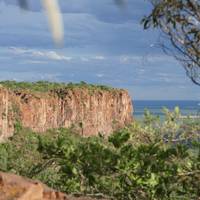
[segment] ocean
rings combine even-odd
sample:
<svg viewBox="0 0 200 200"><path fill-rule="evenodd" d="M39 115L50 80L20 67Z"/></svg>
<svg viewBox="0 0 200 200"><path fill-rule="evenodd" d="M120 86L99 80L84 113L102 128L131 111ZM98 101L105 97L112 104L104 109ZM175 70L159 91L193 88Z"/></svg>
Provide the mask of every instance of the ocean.
<svg viewBox="0 0 200 200"><path fill-rule="evenodd" d="M180 108L182 116L183 115L198 115L196 114L200 113L200 101L182 100L161 100L163 101L157 100L135 100L134 102L133 100L134 112L133 114L136 119L140 119L143 118L144 110L147 109L153 114L155 115L159 115L162 118L164 115L162 111L163 108L165 107L169 109L169 110L173 110L177 105Z"/></svg>

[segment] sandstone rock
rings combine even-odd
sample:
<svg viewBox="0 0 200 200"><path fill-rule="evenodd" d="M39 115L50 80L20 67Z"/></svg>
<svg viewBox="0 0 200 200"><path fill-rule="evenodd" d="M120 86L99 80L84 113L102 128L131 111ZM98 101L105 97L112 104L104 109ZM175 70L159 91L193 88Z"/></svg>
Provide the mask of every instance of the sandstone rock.
<svg viewBox="0 0 200 200"><path fill-rule="evenodd" d="M55 191L49 188L45 185L38 181L35 181L20 177L12 174L0 172L0 200L92 200L91 198L83 197L77 198L69 196L66 195L60 192Z"/></svg>
<svg viewBox="0 0 200 200"><path fill-rule="evenodd" d="M26 91L14 91L0 86L0 139L8 138L13 135L14 129L14 125L17 120L21 122L23 126L38 132L43 132L49 129L64 127L64 128L68 128L72 126L81 134L85 136L97 135L99 133L107 135L117 129L123 127L132 121L132 113L133 111L131 98L126 90L95 90L91 92L88 88L78 88L52 91L43 93Z"/></svg>
<svg viewBox="0 0 200 200"><path fill-rule="evenodd" d="M19 200L35 200L52 199L52 200L57 198L56 197L56 195L57 193L51 190L50 190L45 186L39 182L29 181L31 180L25 179L23 178L12 174L8 174L0 172L0 200L14 199ZM57 196L60 195L60 197L58 199L64 199L64 195L60 193ZM61 197L62 195L63 197L63 198Z"/></svg>

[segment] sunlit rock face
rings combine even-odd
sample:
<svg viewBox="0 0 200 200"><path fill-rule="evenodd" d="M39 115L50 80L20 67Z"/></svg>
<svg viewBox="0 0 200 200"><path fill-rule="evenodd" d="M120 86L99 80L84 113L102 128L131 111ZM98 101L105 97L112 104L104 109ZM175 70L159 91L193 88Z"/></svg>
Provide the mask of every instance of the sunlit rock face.
<svg viewBox="0 0 200 200"><path fill-rule="evenodd" d="M62 127L67 128L71 127L80 134L84 136L98 135L100 133L104 135L108 135L112 132L127 125L132 122L133 118L132 116L133 110L131 98L126 90L117 89L109 90L92 90L85 88L62 89L45 92L33 92L26 90L11 90L0 86L0 139L8 138L13 135L15 122L20 122L24 128L25 127L41 133L49 129L58 128Z"/></svg>
<svg viewBox="0 0 200 200"><path fill-rule="evenodd" d="M71 196L66 195L62 193L49 188L45 185L38 181L35 181L12 174L0 172L0 200L94 200L94 199L83 197L76 198Z"/></svg>

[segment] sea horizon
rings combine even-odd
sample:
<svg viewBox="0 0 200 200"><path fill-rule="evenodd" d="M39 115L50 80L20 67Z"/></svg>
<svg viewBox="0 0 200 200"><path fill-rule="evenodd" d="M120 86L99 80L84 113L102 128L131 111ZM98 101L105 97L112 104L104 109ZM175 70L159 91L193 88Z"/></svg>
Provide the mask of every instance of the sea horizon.
<svg viewBox="0 0 200 200"><path fill-rule="evenodd" d="M200 109L200 100L133 100L134 113L133 114L136 119L140 119L143 117L145 108L146 109L148 109L152 114L157 115L161 117L164 116L164 113L162 112L163 108L167 108L171 111L176 107L178 106L180 109L182 115L197 115Z"/></svg>

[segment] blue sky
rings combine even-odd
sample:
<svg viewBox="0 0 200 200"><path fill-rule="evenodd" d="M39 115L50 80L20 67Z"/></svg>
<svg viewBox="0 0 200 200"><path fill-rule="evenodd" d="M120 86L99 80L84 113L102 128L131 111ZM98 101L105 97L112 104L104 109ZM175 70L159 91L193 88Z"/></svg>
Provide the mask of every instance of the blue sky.
<svg viewBox="0 0 200 200"><path fill-rule="evenodd" d="M84 81L97 84L104 84L128 89L134 100L135 99L200 99L199 87L194 85L186 76L184 70L179 63L172 58L165 55L161 50L156 47L159 34L155 31L144 31L140 23L141 18L150 11L150 6L146 0L132 0L127 1L127 6L122 9L116 6L112 0L103 0L99 1L89 0L60 0L63 14L65 29L65 42L64 47L59 49L54 46L45 16L38 0L30 0L30 11L23 11L18 8L14 0L8 0L6 1L0 0L0 11L1 15L0 22L0 80L34 81L39 80L43 80L69 82L77 82Z"/></svg>

